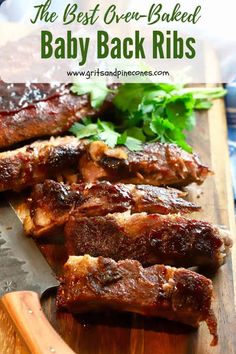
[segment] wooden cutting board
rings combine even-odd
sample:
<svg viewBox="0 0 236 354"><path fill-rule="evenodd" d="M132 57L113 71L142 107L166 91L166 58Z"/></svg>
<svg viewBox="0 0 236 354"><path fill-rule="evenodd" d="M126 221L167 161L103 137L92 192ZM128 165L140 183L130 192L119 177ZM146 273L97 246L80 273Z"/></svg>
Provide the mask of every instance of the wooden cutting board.
<svg viewBox="0 0 236 354"><path fill-rule="evenodd" d="M210 347L210 335L205 324L201 325L198 331L184 326L159 319L145 319L135 315L123 315L115 316L111 314L80 316L76 318L68 314L56 313L53 299L44 303L44 307L46 314L57 330L67 342L77 353L88 354L155 354L170 354L179 353L183 354L202 353L226 354L236 353L236 320L234 291L236 271L236 258L234 249L226 264L215 275L207 274L213 280L215 292L214 308L218 319L219 331L219 345L215 348ZM230 228L233 236L235 236L232 191L230 179L230 170L227 145L226 124L223 101L217 101L211 110L198 115L196 128L190 139L194 148L215 173L214 177L209 177L202 187L189 186L189 199L201 205L203 209L201 213L196 213L194 217L210 221L216 224L225 225ZM58 266L64 245L55 246L47 243L40 246L54 266Z"/></svg>
<svg viewBox="0 0 236 354"><path fill-rule="evenodd" d="M56 329L77 354L89 354L181 354L231 354L236 353L236 314L235 310L236 278L236 252L234 246L232 253L227 262L216 274L205 274L213 280L215 292L214 307L218 321L219 331L219 345L214 348L210 347L211 338L206 325L202 324L198 331L186 326L159 319L146 319L137 315L125 314L116 315L112 314L88 315L74 317L66 313L56 313L54 295L43 301L43 308L48 318ZM205 163L209 165L216 174L210 178L201 186L191 186L187 188L189 192L189 199L201 205L203 209L200 213L196 213L194 217L210 221L216 224L225 225L230 229L235 240L235 225L233 209L233 203L227 141L226 121L223 100L217 100L211 110L197 115L197 126L190 137L190 141ZM0 313L0 353L27 353L8 320ZM39 246L53 268L58 272L65 259L63 243L59 240L41 241Z"/></svg>

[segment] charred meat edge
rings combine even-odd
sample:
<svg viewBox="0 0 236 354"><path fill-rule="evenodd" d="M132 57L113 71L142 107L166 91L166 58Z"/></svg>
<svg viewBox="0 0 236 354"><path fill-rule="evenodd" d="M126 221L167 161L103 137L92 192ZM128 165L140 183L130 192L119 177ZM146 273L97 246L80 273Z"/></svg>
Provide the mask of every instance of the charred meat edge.
<svg viewBox="0 0 236 354"><path fill-rule="evenodd" d="M80 181L89 182L93 182L101 180L108 180L111 182L115 182L139 184L150 184L158 186L165 185L186 185L193 182L201 184L210 172L208 168L201 163L197 155L188 153L174 145L157 143L149 144L144 144L141 151L133 152L124 147L110 148L102 142L90 142L86 140L79 140L73 136L52 138L48 141L39 141L19 149L0 153L0 191L11 190L20 190L26 187L42 182L46 179L67 180L75 182Z"/></svg>
<svg viewBox="0 0 236 354"><path fill-rule="evenodd" d="M116 263L114 260L102 257L94 258L87 255L79 257L70 257L64 267L64 274L60 280L61 283L58 289L56 301L58 308L67 310L73 313L81 313L85 312L110 310L135 312L147 316L155 316L181 322L196 327L203 321L207 323L209 330L213 337L211 345L216 345L218 340L217 331L217 324L215 316L211 308L213 288L211 280L197 273L182 268L178 269L162 265L157 265L147 268L143 268L139 262L131 260L123 260Z"/></svg>
<svg viewBox="0 0 236 354"><path fill-rule="evenodd" d="M27 234L36 237L41 237L53 233L67 222L69 217L72 212L77 211L82 216L102 216L110 213L121 212L129 210L133 213L142 212L166 214L171 213L189 213L201 209L198 206L181 198L187 194L172 188L164 188L146 185L135 185L113 184L107 181L67 185L50 180L46 180L43 184L37 184L33 189L24 209L24 227Z"/></svg>
<svg viewBox="0 0 236 354"><path fill-rule="evenodd" d="M111 109L113 94L109 94L105 102L99 109L95 109L91 106L89 96L87 95L75 95L70 90L70 85L30 84L7 84L0 81L0 95L2 99L2 104L0 108L0 149L6 148L10 146L30 139L43 137L51 135L59 135L66 132L75 122L79 122L82 118L90 116L98 116L102 114L107 110ZM117 85L113 84L110 88L116 89Z"/></svg>
<svg viewBox="0 0 236 354"><path fill-rule="evenodd" d="M82 217L75 212L71 214L69 220L65 226L65 232L67 255L78 255L89 254L94 257L99 256L112 258L116 261L127 258L137 260L145 266L156 264L162 264L187 267L200 266L215 269L219 267L224 263L232 245L232 241L229 235L228 231L220 229L208 222L191 219L175 214L164 215L140 213L130 215L130 212L112 214L104 216L90 217Z"/></svg>

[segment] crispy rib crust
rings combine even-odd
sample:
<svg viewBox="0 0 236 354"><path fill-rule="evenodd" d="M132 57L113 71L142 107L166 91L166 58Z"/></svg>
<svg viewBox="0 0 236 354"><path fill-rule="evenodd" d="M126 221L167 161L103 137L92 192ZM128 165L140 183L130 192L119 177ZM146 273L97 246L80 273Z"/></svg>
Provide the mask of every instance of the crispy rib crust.
<svg viewBox="0 0 236 354"><path fill-rule="evenodd" d="M77 139L76 137L69 137L52 138L48 141L39 141L16 150L0 153L0 191L9 190L19 190L43 181L47 178L55 178L59 175L64 173L68 170L76 168L79 159L84 151L84 142Z"/></svg>
<svg viewBox="0 0 236 354"><path fill-rule="evenodd" d="M148 215L144 213L129 215L126 213L119 213L100 217L82 218L74 213L70 217L65 227L66 243L67 251L68 255L78 255L89 254L95 257L100 256L112 258L115 260L119 260L128 258L137 260L145 266L160 263L172 265L189 267L194 266L209 266L214 268L221 266L224 262L232 243L231 239L221 230L207 222L189 219L183 217L178 215L160 215L154 214Z"/></svg>
<svg viewBox="0 0 236 354"><path fill-rule="evenodd" d="M47 178L56 179L59 173L64 174L66 169L73 169L73 173L79 173L84 182L93 182L101 180L117 181L124 183L163 185L186 185L192 182L202 183L209 173L209 169L201 164L196 154L189 154L174 145L156 143L143 145L143 150L139 152L132 152L123 147L116 148L112 149L102 142L89 142L85 140L79 140L74 137L64 137L52 138L48 141L40 141L16 150L0 153L0 191L9 190L20 190L26 187L43 181Z"/></svg>
<svg viewBox="0 0 236 354"><path fill-rule="evenodd" d="M141 151L132 152L123 147L119 148L110 149L107 145L102 142L93 142L87 150L87 154L80 160L80 170L83 176L84 180L91 182L101 179L106 179L110 181L119 181L124 183L143 184L148 184L160 186L165 185L186 185L194 182L201 184L211 172L208 168L202 164L199 158L196 154L190 154L173 144L164 144L160 143L144 144Z"/></svg>
<svg viewBox="0 0 236 354"><path fill-rule="evenodd" d="M73 313L80 313L94 311L113 310L134 312L147 316L155 316L181 322L196 327L202 321L206 321L208 325L210 332L213 336L212 345L217 345L217 325L215 317L211 309L212 295L212 282L203 276L191 271L182 268L178 269L162 265L157 265L147 268L143 268L139 262L131 260L125 260L117 262L111 259L102 257L94 258L87 255L80 257L70 257L64 268L64 274L61 278L61 284L58 289L56 302L59 308L68 310Z"/></svg>
<svg viewBox="0 0 236 354"><path fill-rule="evenodd" d="M79 96L72 94L68 86L62 85L55 89L48 84L35 84L28 86L23 84L11 85L0 83L1 98L9 103L12 99L11 92L15 94L13 101L8 109L3 107L2 103L0 107L0 149L5 148L17 143L30 139L35 138L52 135L58 135L65 132L71 127L73 123L78 121L82 118L88 116L98 115L110 105L107 101L99 111L92 108L89 99L87 95ZM20 103L26 94L27 95L25 104L22 106ZM37 97L31 102L31 94Z"/></svg>
<svg viewBox="0 0 236 354"><path fill-rule="evenodd" d="M196 211L201 208L179 197L186 195L184 193L174 189L168 189L145 185L130 185L118 184L114 185L106 181L87 184L73 184L70 186L50 180L46 180L43 184L39 184L34 187L28 202L28 214L24 221L24 226L26 233L35 237L40 237L53 231L60 226L65 224L68 219L71 212L75 210L82 216L90 216L105 215L109 213L120 212L131 210L132 213L145 211L151 213L157 213L164 214L180 212L185 213Z"/></svg>

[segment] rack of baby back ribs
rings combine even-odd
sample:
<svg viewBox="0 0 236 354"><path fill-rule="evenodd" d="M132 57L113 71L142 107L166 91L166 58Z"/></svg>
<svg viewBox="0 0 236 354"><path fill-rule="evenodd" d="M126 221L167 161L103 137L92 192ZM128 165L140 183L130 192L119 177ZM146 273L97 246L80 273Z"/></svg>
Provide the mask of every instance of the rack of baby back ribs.
<svg viewBox="0 0 236 354"><path fill-rule="evenodd" d="M0 152L0 191L14 190L19 191L31 186L31 194L25 203L24 218L25 233L35 238L52 237L59 229L64 230L65 246L69 259L65 265L57 295L57 308L75 313L112 310L129 311L148 316L156 316L181 322L196 327L204 320L213 336L212 345L217 345L217 322L212 309L213 286L211 281L204 276L183 267L201 266L215 269L224 264L232 243L227 231L208 222L191 219L183 215L200 210L200 207L184 199L186 193L172 187L182 187L194 182L200 185L212 172L201 161L196 154L190 154L175 145L159 143L144 144L141 151L133 152L122 146L111 148L101 141L80 140L71 136L55 136L64 133L75 121L86 115L94 115L98 113L91 108L87 96L74 96L63 84L56 87L45 85L24 87L12 85L2 87L6 100L14 89L20 97L26 97L21 106L15 95L14 102L4 105L0 114L0 149L5 149L11 146L11 150ZM38 137L44 137L44 140L34 142L22 147L15 148L11 145ZM53 136L46 140L47 135Z"/></svg>

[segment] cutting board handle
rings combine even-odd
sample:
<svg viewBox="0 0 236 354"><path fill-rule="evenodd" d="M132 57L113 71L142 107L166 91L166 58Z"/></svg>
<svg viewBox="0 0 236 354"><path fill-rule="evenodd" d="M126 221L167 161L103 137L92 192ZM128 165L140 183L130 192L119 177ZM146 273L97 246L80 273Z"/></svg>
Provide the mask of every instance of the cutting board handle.
<svg viewBox="0 0 236 354"><path fill-rule="evenodd" d="M19 291L5 294L1 300L4 308L9 315L22 338L27 348L33 354L75 354L52 327L46 318L41 307L38 294L34 292L26 291Z"/></svg>

